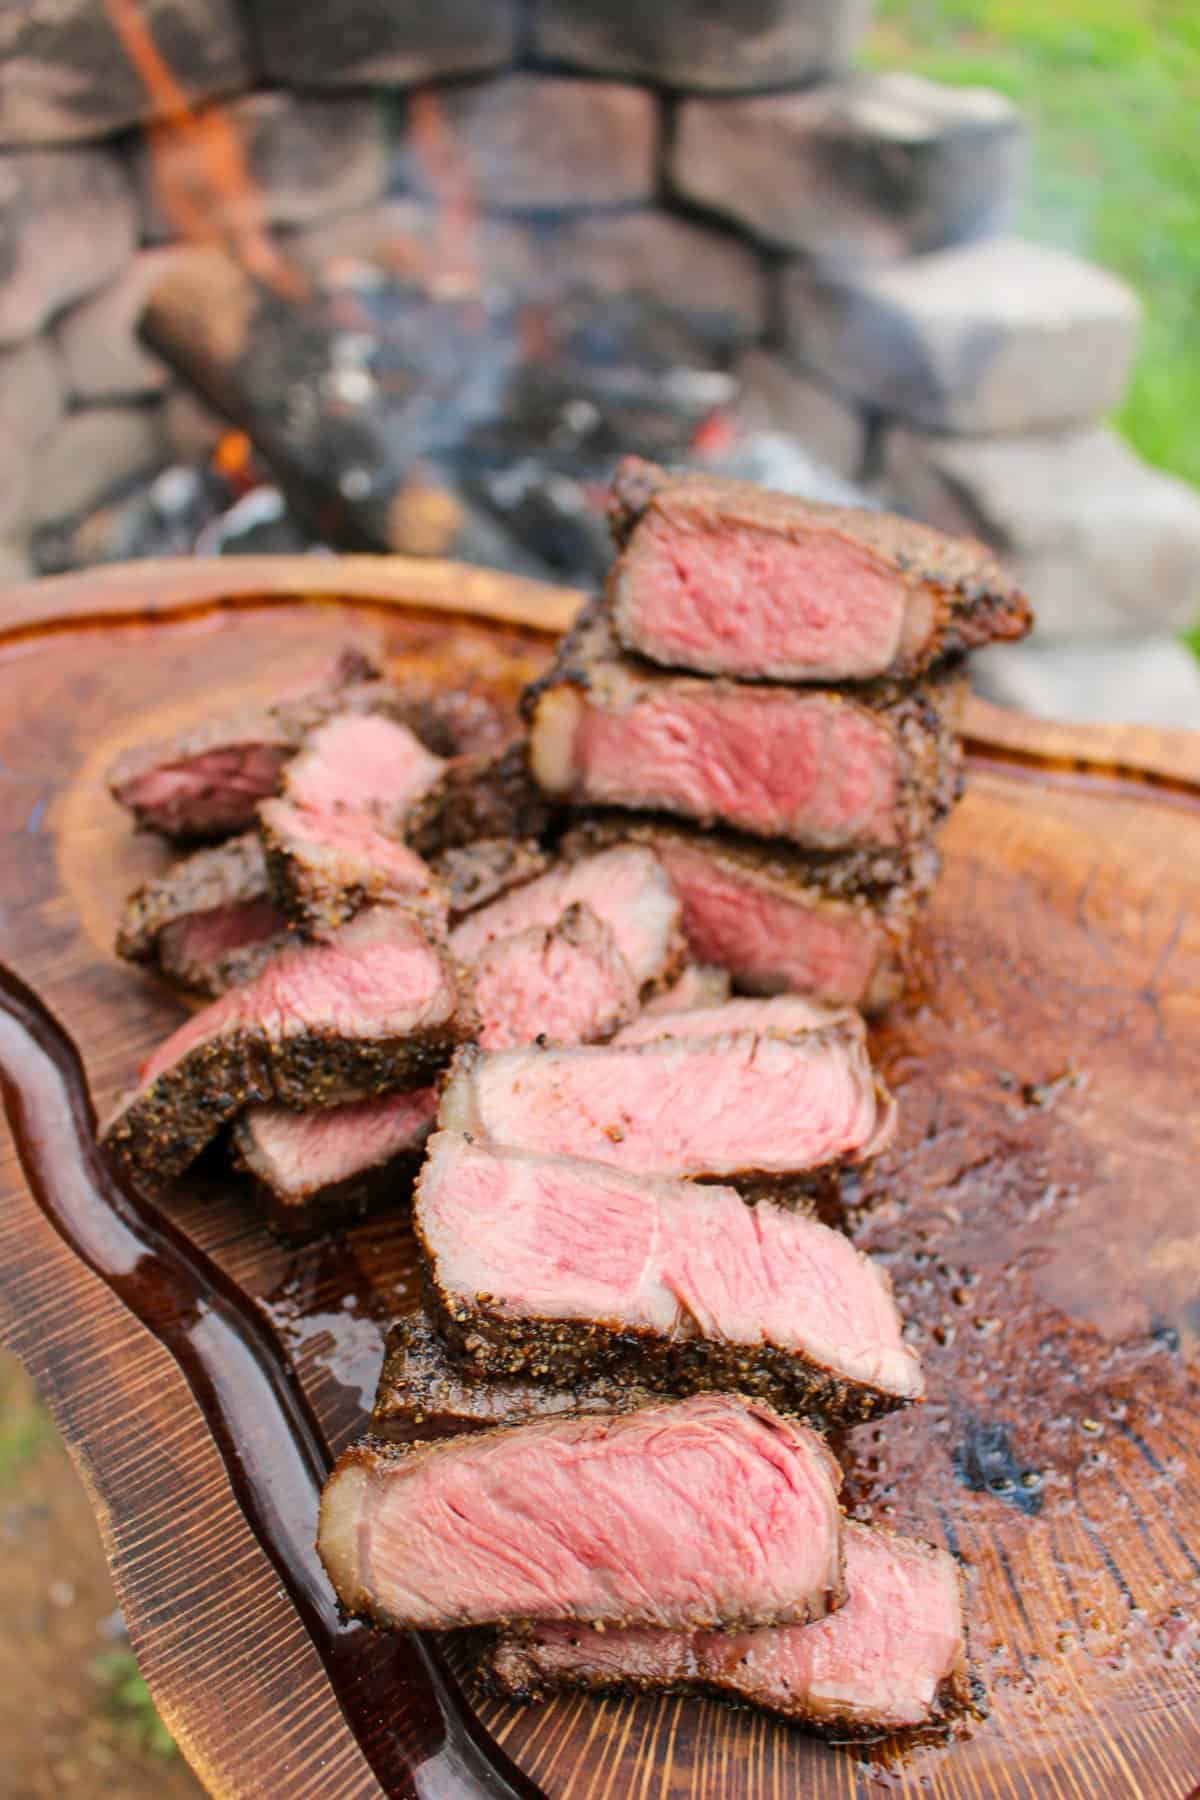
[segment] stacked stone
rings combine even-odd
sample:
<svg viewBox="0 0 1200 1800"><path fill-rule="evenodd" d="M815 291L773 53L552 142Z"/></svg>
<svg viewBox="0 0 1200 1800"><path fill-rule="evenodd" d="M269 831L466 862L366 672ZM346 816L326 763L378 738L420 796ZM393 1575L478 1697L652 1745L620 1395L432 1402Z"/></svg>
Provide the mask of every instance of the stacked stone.
<svg viewBox="0 0 1200 1800"><path fill-rule="evenodd" d="M1139 305L1125 285L1073 257L1010 235L1029 153L1023 121L1000 95L853 69L872 8L863 0L449 0L434 9L355 0L298 8L286 0L139 0L139 17L187 96L187 129L155 134L154 159L137 129L179 121L179 91L150 95L104 0L61 0L53 10L9 7L0 21L0 287L0 544L24 544L34 526L81 510L170 453L189 456L219 427L168 389L167 373L138 347L134 331L143 297L185 220L163 208L159 179L202 196L201 216L217 236L265 222L301 260L362 255L391 231L426 234L448 188L481 215L475 242L486 275L543 297L572 282L637 296L684 313L719 368L737 370L746 420L798 439L834 470L938 525L972 530L1004 552L1038 599L1040 644L998 653L993 680L1020 695L1029 657L1053 658L1060 641L1161 638L1200 612L1200 500L1184 485L1143 466L1102 422L1121 395L1136 346ZM252 183L213 193L206 157L215 119L238 143ZM441 103L440 146L433 157L407 94L432 83Z"/></svg>

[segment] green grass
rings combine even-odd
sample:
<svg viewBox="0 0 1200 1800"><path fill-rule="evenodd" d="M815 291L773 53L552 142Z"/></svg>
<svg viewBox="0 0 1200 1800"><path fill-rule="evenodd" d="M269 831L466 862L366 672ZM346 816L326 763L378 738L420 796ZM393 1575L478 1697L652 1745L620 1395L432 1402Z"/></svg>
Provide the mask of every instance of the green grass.
<svg viewBox="0 0 1200 1800"><path fill-rule="evenodd" d="M1028 236L1074 250L1120 273L1139 291L1148 314L1134 378L1116 423L1148 461L1200 484L1200 0L881 0L867 56L876 67L906 68L951 83L984 85L1001 90L1023 108L1035 131L1034 182L1019 228Z"/></svg>
<svg viewBox="0 0 1200 1800"><path fill-rule="evenodd" d="M92 1673L104 1689L106 1706L126 1737L144 1754L163 1759L177 1755L177 1748L167 1728L157 1713L149 1690L141 1674L132 1650L125 1648L115 1648L97 1655L92 1664Z"/></svg>

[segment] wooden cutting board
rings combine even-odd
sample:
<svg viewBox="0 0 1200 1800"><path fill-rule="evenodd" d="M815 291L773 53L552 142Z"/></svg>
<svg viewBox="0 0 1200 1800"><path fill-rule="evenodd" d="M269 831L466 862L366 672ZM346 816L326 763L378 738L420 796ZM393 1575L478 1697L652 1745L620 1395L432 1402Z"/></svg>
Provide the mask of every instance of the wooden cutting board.
<svg viewBox="0 0 1200 1800"><path fill-rule="evenodd" d="M0 1169L0 1337L23 1358L59 1422L91 1493L136 1651L168 1725L214 1794L317 1799L396 1793L524 1792L514 1768L561 1800L911 1796L1179 1800L1200 1782L1200 1431L1196 1376L1200 1313L1200 737L1046 727L973 706L968 794L945 835L946 873L917 939L908 997L874 1033L875 1050L902 1104L899 1143L857 1195L856 1237L887 1264L929 1371L928 1403L845 1438L847 1508L952 1547L969 1567L972 1648L989 1712L952 1743L833 1748L718 1702L569 1698L525 1710L464 1692L511 1764L488 1776L485 1742L461 1734L406 1782L395 1769L436 1750L456 1693L452 1675L404 1645L368 1644L357 1688L330 1642L323 1592L284 1579L311 1544L313 1468L362 1429L387 1318L414 1303L413 1257L403 1214L291 1252L265 1235L241 1186L218 1168L180 1188L163 1226L120 1210L84 1153L89 1125L69 1076L73 1043L102 1116L181 1013L178 999L111 953L119 900L165 860L106 796L102 772L118 749L297 679L348 641L383 657L400 677L471 684L512 704L578 597L477 570L356 558L141 565L33 585L0 598L0 955L57 1019L59 1033L17 992L0 994L0 1062L23 1153L7 1147ZM241 1348L210 1393L203 1365L238 1316ZM177 1286L200 1252L208 1284L198 1301ZM303 1454L280 1446L287 1422L312 1438ZM272 1528L291 1533L293 1564L273 1552Z"/></svg>

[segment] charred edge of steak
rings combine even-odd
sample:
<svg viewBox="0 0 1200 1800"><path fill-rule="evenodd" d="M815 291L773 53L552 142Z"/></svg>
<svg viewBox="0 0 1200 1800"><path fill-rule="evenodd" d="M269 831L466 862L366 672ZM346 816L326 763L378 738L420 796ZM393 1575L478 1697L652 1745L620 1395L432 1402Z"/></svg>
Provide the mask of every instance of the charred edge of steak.
<svg viewBox="0 0 1200 1800"><path fill-rule="evenodd" d="M810 522L838 531L869 548L913 584L927 587L939 602L937 625L927 646L897 673L915 674L943 656L991 642L1023 638L1032 626L1032 609L1022 589L986 546L973 539L949 537L933 528L894 514L812 502L699 472L667 471L636 457L626 457L617 468L606 509L617 547L624 550L650 506L669 500L672 493L711 494L718 507L722 501L766 525Z"/></svg>
<svg viewBox="0 0 1200 1800"><path fill-rule="evenodd" d="M770 885L801 900L834 900L871 913L898 938L908 933L914 914L935 886L940 870L940 854L932 843L916 846L901 865L893 855L866 849L835 852L808 851L773 840L756 839L728 829L710 831L667 814L595 809L579 814L559 846L566 857L575 858L623 842L643 844L653 849L656 839L671 838L740 867L749 879Z"/></svg>
<svg viewBox="0 0 1200 1800"><path fill-rule="evenodd" d="M448 848L433 858L431 864L435 876L446 889L449 898L450 920L454 923L516 887L523 886L546 872L550 866L550 858L533 839L512 839L505 837L480 838L468 845Z"/></svg>
<svg viewBox="0 0 1200 1800"><path fill-rule="evenodd" d="M885 679L849 690L832 683L801 690L805 696L835 696L837 703L871 712L887 723L896 739L901 774L895 810L901 844L895 849L876 847L848 853L868 859L876 882L902 880L933 829L948 815L964 789L963 750L957 730L968 682L957 660L925 677L918 686ZM620 649L613 634L608 603L602 598L593 598L562 640L552 665L521 695L522 716L531 723L541 698L565 685L586 694L593 687L597 671L607 666L622 669L649 688L698 687L729 692L744 686L725 677L712 678L686 673L671 674ZM719 817L696 821L706 830L721 825ZM813 854L837 860L847 853L828 850ZM768 833L768 841L778 841L779 833Z"/></svg>
<svg viewBox="0 0 1200 1800"><path fill-rule="evenodd" d="M474 1676L482 1690L493 1697L533 1704L565 1691L617 1694L637 1698L652 1694L715 1699L732 1710L765 1712L813 1736L834 1743L861 1744L891 1740L910 1742L944 1738L959 1721L976 1712L967 1664L940 1682L927 1719L921 1726L885 1730L851 1717L809 1717L773 1704L765 1697L756 1701L734 1695L720 1683L699 1678L663 1682L651 1676L573 1673L550 1676L538 1668L536 1660L524 1647L520 1629L480 1629L472 1633L467 1646L474 1659Z"/></svg>
<svg viewBox="0 0 1200 1800"><path fill-rule="evenodd" d="M486 839L541 839L551 826L554 809L536 786L529 770L525 739L518 739L498 753L463 756L455 760L429 791L415 803L406 823L406 839L420 854L430 857Z"/></svg>
<svg viewBox="0 0 1200 1800"><path fill-rule="evenodd" d="M796 1352L768 1345L734 1344L710 1337L674 1341L651 1331L594 1320L513 1318L494 1306L489 1295L475 1295L474 1304L445 1294L433 1277L428 1248L414 1214L414 1223L421 1251L426 1305L453 1353L479 1377L541 1381L553 1386L575 1386L593 1376L633 1377L641 1386L676 1397L703 1392L732 1392L767 1401L785 1413L799 1415L823 1429L866 1422L911 1404L910 1399L843 1376Z"/></svg>
<svg viewBox="0 0 1200 1800"><path fill-rule="evenodd" d="M128 897L121 912L115 948L124 960L152 964L158 957L157 939L164 927L186 917L231 905L268 897L268 873L258 835L252 830L212 848L198 851L172 865L163 875L143 884Z"/></svg>
<svg viewBox="0 0 1200 1800"><path fill-rule="evenodd" d="M395 1323L389 1333L370 1426L373 1436L398 1442L522 1422L547 1415L574 1412L617 1412L646 1404L662 1396L630 1383L626 1376L590 1375L568 1386L552 1386L531 1379L479 1380L470 1366L457 1362L424 1313L417 1313Z"/></svg>
<svg viewBox="0 0 1200 1800"><path fill-rule="evenodd" d="M383 1162L293 1200L286 1198L257 1176L244 1156L239 1139L239 1126L235 1123L230 1139L235 1163L248 1176L268 1229L285 1244L297 1244L323 1232L353 1225L385 1204L390 1205L411 1192L424 1152L418 1148L402 1150Z"/></svg>
<svg viewBox="0 0 1200 1800"><path fill-rule="evenodd" d="M395 907L411 913L432 941L445 940L447 922L446 896L440 883L435 880L427 889L393 893L385 876L373 881L341 881L304 858L303 849L273 827L264 808L259 817L259 831L263 846L270 897L304 935L319 938L346 924L367 906L383 899Z"/></svg>
<svg viewBox="0 0 1200 1800"><path fill-rule="evenodd" d="M144 1193L160 1193L186 1169L229 1119L246 1106L275 1101L299 1111L327 1107L423 1085L440 1072L465 1033L465 1022L389 1039L351 1040L312 1030L274 1041L245 1028L221 1033L196 1046L120 1112L104 1132L104 1146L120 1170Z"/></svg>
<svg viewBox="0 0 1200 1800"><path fill-rule="evenodd" d="M233 988L245 985L256 979L272 959L294 945L286 920L281 918L278 934L217 953L202 964L177 953L171 941L171 931L167 929L160 941L158 962L162 973L168 980L196 994L216 999Z"/></svg>

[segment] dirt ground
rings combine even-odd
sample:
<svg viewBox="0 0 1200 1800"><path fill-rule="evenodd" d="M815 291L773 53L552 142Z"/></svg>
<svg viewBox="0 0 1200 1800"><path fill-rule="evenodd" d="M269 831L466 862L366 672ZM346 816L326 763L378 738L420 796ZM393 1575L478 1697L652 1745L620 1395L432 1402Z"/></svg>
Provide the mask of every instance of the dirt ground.
<svg viewBox="0 0 1200 1800"><path fill-rule="evenodd" d="M0 1354L0 1566L4 1579L0 1612L0 1789L8 1800L195 1800L203 1792L157 1718L125 1637L94 1519L64 1446L19 1365Z"/></svg>

